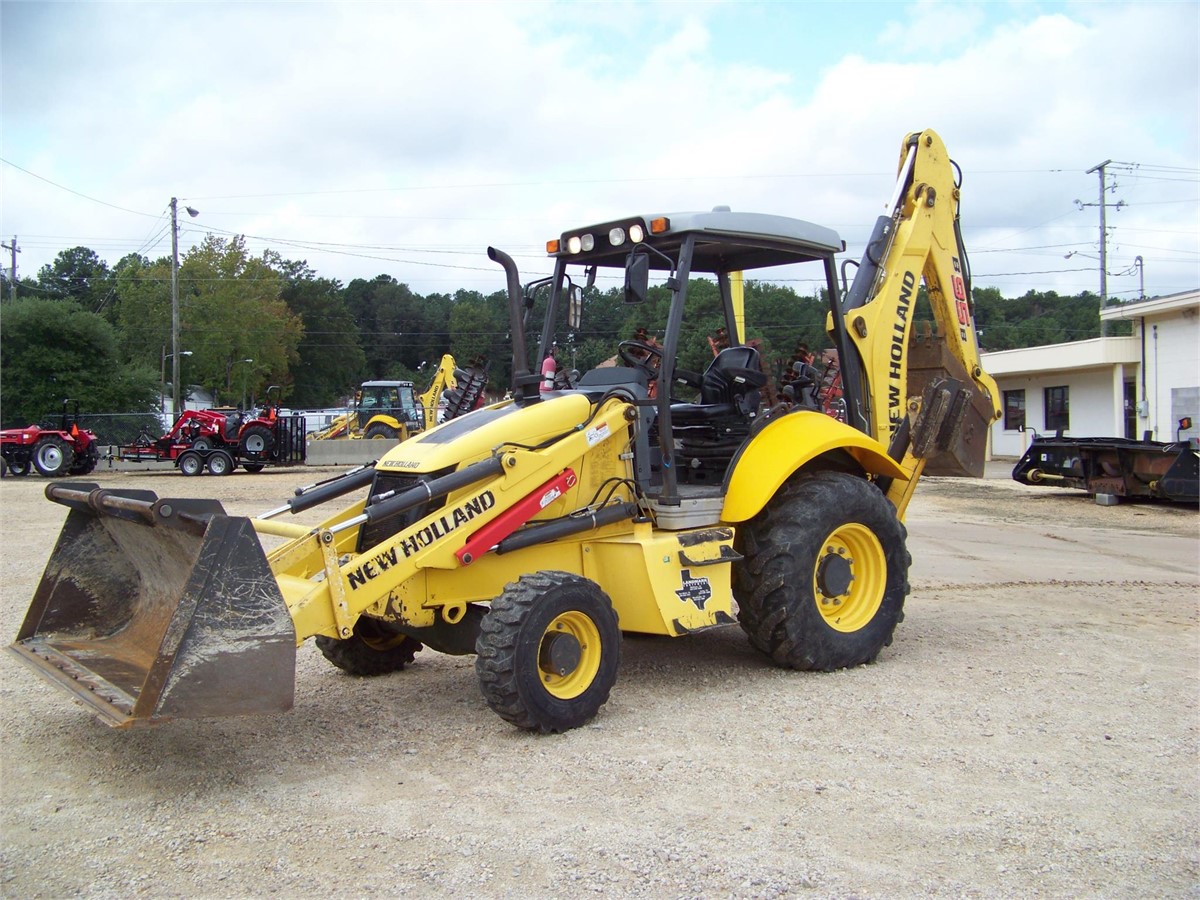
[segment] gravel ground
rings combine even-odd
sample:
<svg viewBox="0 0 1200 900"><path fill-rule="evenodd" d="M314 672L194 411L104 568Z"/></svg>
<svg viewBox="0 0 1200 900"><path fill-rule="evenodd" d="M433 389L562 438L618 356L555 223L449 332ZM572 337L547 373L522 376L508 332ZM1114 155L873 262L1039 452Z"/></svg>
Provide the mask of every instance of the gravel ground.
<svg viewBox="0 0 1200 900"><path fill-rule="evenodd" d="M682 640L628 638L613 698L589 726L558 737L517 732L487 709L475 683L473 661L424 651L411 669L375 680L355 679L330 667L309 642L299 652L295 710L280 716L182 722L134 732L112 731L7 655L0 659L0 732L3 736L1 891L5 897L482 896L592 894L629 897L1200 897L1198 534L1196 510L1144 504L1099 507L1083 494L1025 487L1006 479L1009 462L983 481L925 480L909 513L913 592L895 642L874 665L831 674L781 672L752 651L736 625ZM33 476L1 482L0 635L15 635L65 515L42 498L45 481ZM276 505L300 479L294 471L187 480L174 473L99 473L97 481L173 495L220 497L231 512L254 513Z"/></svg>

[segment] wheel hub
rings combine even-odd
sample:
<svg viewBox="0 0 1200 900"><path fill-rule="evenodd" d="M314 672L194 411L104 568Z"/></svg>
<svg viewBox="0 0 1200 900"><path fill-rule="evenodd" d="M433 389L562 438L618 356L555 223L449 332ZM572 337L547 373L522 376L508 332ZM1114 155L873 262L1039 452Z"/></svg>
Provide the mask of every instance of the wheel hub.
<svg viewBox="0 0 1200 900"><path fill-rule="evenodd" d="M831 552L822 558L818 565L817 576L817 584L822 594L826 597L832 598L841 596L847 593L854 579L850 561L846 556Z"/></svg>
<svg viewBox="0 0 1200 900"><path fill-rule="evenodd" d="M548 676L564 677L576 669L582 658L582 647L579 641L574 635L564 632L554 632L546 635L540 647L538 664L542 672Z"/></svg>

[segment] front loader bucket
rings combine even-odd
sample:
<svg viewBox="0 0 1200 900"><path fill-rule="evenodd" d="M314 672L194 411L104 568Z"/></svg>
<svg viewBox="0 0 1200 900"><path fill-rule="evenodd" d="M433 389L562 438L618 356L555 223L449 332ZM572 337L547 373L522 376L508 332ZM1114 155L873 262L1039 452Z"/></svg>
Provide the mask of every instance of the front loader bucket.
<svg viewBox="0 0 1200 900"><path fill-rule="evenodd" d="M227 516L216 500L159 499L151 491L103 490L91 483L58 483L47 487L47 497L71 508L20 631L10 650L52 682L68 691L112 727L156 724L176 718L283 712L292 707L296 648L291 618L249 519Z"/></svg>

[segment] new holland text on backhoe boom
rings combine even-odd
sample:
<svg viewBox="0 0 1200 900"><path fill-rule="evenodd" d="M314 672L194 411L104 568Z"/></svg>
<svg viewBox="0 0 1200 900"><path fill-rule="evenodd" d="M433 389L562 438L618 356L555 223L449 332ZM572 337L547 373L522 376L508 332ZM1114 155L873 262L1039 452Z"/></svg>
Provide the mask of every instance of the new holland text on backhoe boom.
<svg viewBox="0 0 1200 900"><path fill-rule="evenodd" d="M781 667L828 670L872 661L891 641L908 589L903 513L922 470L980 475L988 425L997 415L995 386L979 365L953 169L939 138L929 130L905 138L896 189L845 298L838 291L836 254L844 248L835 232L798 219L727 211L638 216L564 233L546 246L555 272L523 288L511 257L488 250L506 272L513 351L513 397L428 430L392 448L378 463L298 491L286 504L255 518L227 515L218 503L75 483L50 485L46 494L70 510L13 650L116 727L143 725L184 717L277 711L292 705L295 646L312 636L329 661L355 674L376 675L404 668L423 644L446 653L475 653L479 685L491 709L520 728L557 732L588 721L605 702L616 679L622 631L677 636L738 620L753 645ZM819 411L815 386L794 380L789 400L766 406L762 360L741 329L733 286L745 271L767 280L776 267L799 265L821 270L829 299L828 330L843 366L845 423ZM599 270L623 273L627 300L644 301L652 269L662 275L671 301L661 343L621 342L619 366L588 371L569 389L541 392L536 362L582 321L583 291ZM730 341L701 375L690 376L675 367L692 277L715 279ZM313 528L280 518L358 492L360 496ZM937 324L935 336L913 337L913 307L923 277ZM533 358L524 326L535 295L550 284ZM285 539L265 553L259 535Z"/></svg>

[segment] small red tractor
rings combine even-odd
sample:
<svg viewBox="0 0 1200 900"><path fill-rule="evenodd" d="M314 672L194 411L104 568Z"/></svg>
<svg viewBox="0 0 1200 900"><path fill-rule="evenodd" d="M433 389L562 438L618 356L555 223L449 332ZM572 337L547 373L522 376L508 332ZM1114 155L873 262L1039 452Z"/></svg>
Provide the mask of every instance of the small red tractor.
<svg viewBox="0 0 1200 900"><path fill-rule="evenodd" d="M41 475L49 478L67 475L84 475L92 472L100 458L96 434L78 426L78 403L65 398L61 420L57 428L37 425L0 431L0 475L26 476L33 467ZM73 412L68 412L71 402L75 403Z"/></svg>
<svg viewBox="0 0 1200 900"><path fill-rule="evenodd" d="M305 457L305 423L303 417L280 415L277 405L269 400L260 412L247 414L235 409L185 410L166 434L156 439L143 434L134 444L120 448L118 459L131 462L172 461L186 475L197 475L206 471L215 475L231 474L240 464L247 472L257 473L267 465L303 462Z"/></svg>

